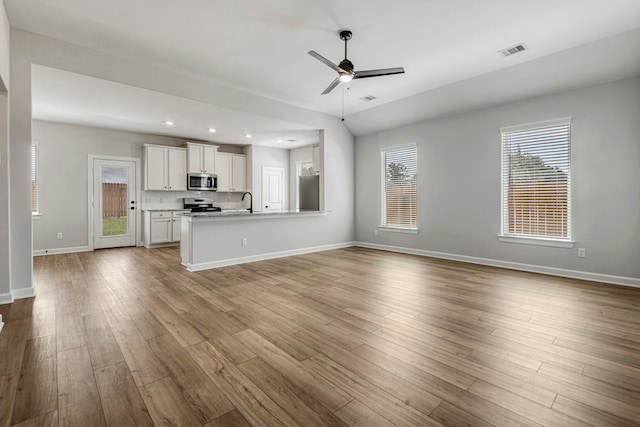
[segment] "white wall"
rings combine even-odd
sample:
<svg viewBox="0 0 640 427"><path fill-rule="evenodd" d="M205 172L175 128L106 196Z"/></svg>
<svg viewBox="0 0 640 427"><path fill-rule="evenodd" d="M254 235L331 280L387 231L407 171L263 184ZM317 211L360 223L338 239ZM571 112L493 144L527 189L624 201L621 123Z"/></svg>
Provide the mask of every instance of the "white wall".
<svg viewBox="0 0 640 427"><path fill-rule="evenodd" d="M262 196L262 171L264 167L277 167L285 169L284 185L288 184L289 164L289 150L277 148L258 146L253 145L250 158L248 155L247 167L251 169L251 190L253 198L253 205L254 211L263 211ZM288 210L288 192L286 187L284 190L284 210Z"/></svg>
<svg viewBox="0 0 640 427"><path fill-rule="evenodd" d="M0 93L0 138L0 304L11 301L10 270L10 250L9 197L9 152L8 105L9 99L5 91L9 88L10 82L9 64L10 60L10 29L3 1L0 5ZM0 328L2 323L0 318Z"/></svg>
<svg viewBox="0 0 640 427"><path fill-rule="evenodd" d="M634 78L529 100L398 128L357 138L356 151L356 239L363 242L486 259L631 278L622 282L640 284L640 159L640 78ZM496 237L500 230L500 127L529 123L562 117L572 117L572 227L576 248L565 249L498 242ZM381 232L376 237L373 232L380 220L380 148L412 142L418 143L418 225L420 232L416 235ZM577 247L586 248L587 258L577 258Z"/></svg>
<svg viewBox="0 0 640 427"><path fill-rule="evenodd" d="M22 294L27 294L32 287L32 222L30 212L30 145L32 140L31 119L31 63L38 64L152 90L274 118L287 120L324 130L324 156L332 161L324 163L325 179L325 207L333 212L322 223L321 228L326 233L327 241L334 243L352 241L354 236L353 218L354 214L354 138L337 118L222 86L210 81L172 72L144 63L103 53L16 29L11 29L11 83L10 114L12 118L10 133L10 162L11 186L10 190L11 236L10 244L12 273L11 289L23 289Z"/></svg>

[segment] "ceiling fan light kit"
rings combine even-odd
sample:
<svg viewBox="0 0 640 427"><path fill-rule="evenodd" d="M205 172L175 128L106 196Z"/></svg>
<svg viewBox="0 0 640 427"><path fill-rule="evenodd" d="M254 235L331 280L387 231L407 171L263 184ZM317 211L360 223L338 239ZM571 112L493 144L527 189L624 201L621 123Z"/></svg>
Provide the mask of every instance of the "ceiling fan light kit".
<svg viewBox="0 0 640 427"><path fill-rule="evenodd" d="M372 70L356 71L352 62L347 59L347 43L352 37L352 32L348 30L340 30L338 34L341 40L343 40L345 45L345 58L337 65L316 52L312 50L307 53L331 68L338 73L338 77L322 92L322 95L330 93L340 82L349 82L354 79L374 77L404 73L404 68L400 67Z"/></svg>

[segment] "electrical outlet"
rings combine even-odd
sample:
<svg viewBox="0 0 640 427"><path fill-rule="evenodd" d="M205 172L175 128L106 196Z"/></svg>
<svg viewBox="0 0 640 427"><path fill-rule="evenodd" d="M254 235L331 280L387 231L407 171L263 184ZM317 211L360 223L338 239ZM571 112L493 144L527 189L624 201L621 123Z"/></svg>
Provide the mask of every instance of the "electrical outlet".
<svg viewBox="0 0 640 427"><path fill-rule="evenodd" d="M58 240L62 240L63 238L63 234L62 232L58 232L57 234L57 238Z"/></svg>
<svg viewBox="0 0 640 427"><path fill-rule="evenodd" d="M247 246L248 242L247 238L245 236L243 239L242 237L241 244L243 246Z"/></svg>
<svg viewBox="0 0 640 427"><path fill-rule="evenodd" d="M586 258L586 249L584 248L578 248L578 257L582 258Z"/></svg>
<svg viewBox="0 0 640 427"><path fill-rule="evenodd" d="M375 229L374 230L374 235L377 236L379 232L377 228Z"/></svg>

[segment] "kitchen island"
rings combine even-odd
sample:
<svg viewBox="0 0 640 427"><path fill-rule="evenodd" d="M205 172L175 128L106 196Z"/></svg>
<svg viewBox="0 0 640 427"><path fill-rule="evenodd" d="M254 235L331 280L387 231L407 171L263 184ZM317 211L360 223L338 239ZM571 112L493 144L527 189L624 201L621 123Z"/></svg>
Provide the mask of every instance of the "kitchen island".
<svg viewBox="0 0 640 427"><path fill-rule="evenodd" d="M320 231L325 228L318 225L327 220L328 211L303 211L263 212L233 211L231 212L213 212L191 213L183 215L181 219L181 235L180 252L183 264L190 272L213 268L337 248L345 245L322 245L324 237Z"/></svg>

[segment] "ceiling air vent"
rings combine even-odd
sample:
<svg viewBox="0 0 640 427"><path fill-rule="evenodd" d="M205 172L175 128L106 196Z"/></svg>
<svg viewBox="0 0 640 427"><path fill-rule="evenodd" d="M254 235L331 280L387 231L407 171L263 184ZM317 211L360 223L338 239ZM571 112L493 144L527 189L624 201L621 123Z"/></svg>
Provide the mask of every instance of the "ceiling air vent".
<svg viewBox="0 0 640 427"><path fill-rule="evenodd" d="M525 44L522 43L517 45L501 50L497 52L504 57L506 57L523 51L527 49L527 48Z"/></svg>
<svg viewBox="0 0 640 427"><path fill-rule="evenodd" d="M368 95L364 97L362 97L359 99L365 102L369 102L374 100L378 98L372 95Z"/></svg>

